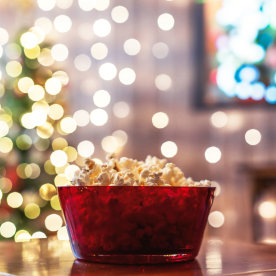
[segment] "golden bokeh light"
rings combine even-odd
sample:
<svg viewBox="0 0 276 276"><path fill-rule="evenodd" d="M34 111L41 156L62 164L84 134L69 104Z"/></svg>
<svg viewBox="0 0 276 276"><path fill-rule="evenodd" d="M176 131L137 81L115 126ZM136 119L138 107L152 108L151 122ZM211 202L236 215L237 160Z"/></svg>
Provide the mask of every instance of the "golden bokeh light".
<svg viewBox="0 0 276 276"><path fill-rule="evenodd" d="M49 108L48 114L51 119L55 120L59 120L64 114L64 110L62 106L58 104L52 104Z"/></svg>
<svg viewBox="0 0 276 276"><path fill-rule="evenodd" d="M47 183L45 184L43 184L39 189L39 194L41 198L47 201L50 201L53 196L57 194L56 188L53 184Z"/></svg>
<svg viewBox="0 0 276 276"><path fill-rule="evenodd" d="M19 76L22 72L22 65L17 61L9 61L6 65L6 71L9 76L14 78Z"/></svg>
<svg viewBox="0 0 276 276"><path fill-rule="evenodd" d="M40 231L36 231L38 232L34 232L31 237L31 239L42 239L47 238L46 234Z"/></svg>
<svg viewBox="0 0 276 276"><path fill-rule="evenodd" d="M11 139L7 137L3 137L1 138L0 139L0 152L3 153L9 153L13 148L13 143Z"/></svg>
<svg viewBox="0 0 276 276"><path fill-rule="evenodd" d="M25 216L30 219L36 219L40 214L40 207L35 203L29 203L29 205L28 203L24 209Z"/></svg>
<svg viewBox="0 0 276 276"><path fill-rule="evenodd" d="M69 82L69 77L67 73L63 71L59 70L60 71L57 71L53 73L53 77L58 79L61 83L63 85L67 85Z"/></svg>
<svg viewBox="0 0 276 276"><path fill-rule="evenodd" d="M52 125L48 122L46 122L46 123L42 125L37 127L36 131L38 136L41 138L46 139L52 136L52 135L54 131L54 129Z"/></svg>
<svg viewBox="0 0 276 276"><path fill-rule="evenodd" d="M41 65L45 66L49 66L53 65L54 61L54 58L52 56L51 50L47 48L43 48L40 53L40 54L37 59L38 59L38 61Z"/></svg>
<svg viewBox="0 0 276 276"><path fill-rule="evenodd" d="M47 139L38 138L38 140L37 138L34 144L35 148L39 151L44 151L48 149L50 144L49 140Z"/></svg>
<svg viewBox="0 0 276 276"><path fill-rule="evenodd" d="M59 211L61 210L61 206L59 200L58 195L55 195L51 198L50 203L51 207L55 210Z"/></svg>
<svg viewBox="0 0 276 276"><path fill-rule="evenodd" d="M44 29L38 26L34 26L30 28L30 31L37 37L38 41L38 43L42 43L44 41L45 37L45 31L43 30Z"/></svg>
<svg viewBox="0 0 276 276"><path fill-rule="evenodd" d="M61 167L65 166L68 160L67 154L64 151L60 150L55 150L55 151L51 153L50 158L51 163L56 167Z"/></svg>
<svg viewBox="0 0 276 276"><path fill-rule="evenodd" d="M6 136L8 134L9 130L9 125L4 121L0 121L0 137Z"/></svg>
<svg viewBox="0 0 276 276"><path fill-rule="evenodd" d="M40 53L40 48L37 44L34 48L30 49L24 48L24 53L27 58L31 59L35 59L39 57Z"/></svg>
<svg viewBox="0 0 276 276"><path fill-rule="evenodd" d="M68 160L68 162L72 162L76 160L78 155L78 154L77 150L73 147L71 146L67 146L69 147L66 147L62 150L67 154Z"/></svg>
<svg viewBox="0 0 276 276"><path fill-rule="evenodd" d="M80 142L77 147L77 152L78 150L79 155L85 158L87 158L91 156L94 152L95 148L94 145L91 141L85 140L81 142Z"/></svg>
<svg viewBox="0 0 276 276"><path fill-rule="evenodd" d="M8 194L7 199L7 204L12 208L16 208L20 207L23 203L23 198L21 194L17 192L11 192L13 193Z"/></svg>
<svg viewBox="0 0 276 276"><path fill-rule="evenodd" d="M59 138L55 138L52 142L52 148L54 151L57 150L62 150L66 147L68 146L68 142L66 141L67 140L61 137L57 137Z"/></svg>
<svg viewBox="0 0 276 276"><path fill-rule="evenodd" d="M262 201L258 207L258 212L260 216L266 219L272 219L276 218L276 202L274 201Z"/></svg>
<svg viewBox="0 0 276 276"><path fill-rule="evenodd" d="M18 165L16 169L16 172L18 176L19 177L23 179L26 179L27 177L25 171L25 169L28 164L26 163L22 163Z"/></svg>
<svg viewBox="0 0 276 276"><path fill-rule="evenodd" d="M64 174L60 174L56 176L54 180L55 185L58 186L66 186L71 184L71 183L68 179Z"/></svg>
<svg viewBox="0 0 276 276"><path fill-rule="evenodd" d="M50 160L47 160L44 164L44 169L47 174L51 175L55 175L56 173L54 165L52 164Z"/></svg>
<svg viewBox="0 0 276 276"><path fill-rule="evenodd" d="M1 177L0 180L0 188L3 193L8 193L12 188L12 182L9 178L5 177Z"/></svg>
<svg viewBox="0 0 276 276"><path fill-rule="evenodd" d="M62 227L63 221L61 217L62 216L60 216L56 214L51 214L47 216L45 220L45 225L46 229L48 229L50 231L57 231Z"/></svg>
<svg viewBox="0 0 276 276"><path fill-rule="evenodd" d="M26 242L30 241L31 237L30 233L26 230L22 229L22 230L17 231L14 237L15 242Z"/></svg>
<svg viewBox="0 0 276 276"><path fill-rule="evenodd" d="M55 167L56 174L64 174L65 170L69 165L67 162L64 166L59 167Z"/></svg>
<svg viewBox="0 0 276 276"><path fill-rule="evenodd" d="M34 81L31 78L27 77L22 77L24 78L20 78L17 84L19 90L24 93L28 93L29 89L34 85Z"/></svg>
<svg viewBox="0 0 276 276"><path fill-rule="evenodd" d="M9 238L13 237L16 231L16 227L15 224L9 221L5 221L7 222L2 223L0 227L0 234L5 238Z"/></svg>
<svg viewBox="0 0 276 276"><path fill-rule="evenodd" d="M60 126L62 131L66 134L68 134L72 133L76 130L77 126L77 124L75 120L71 117L67 116L69 117L64 117L60 122Z"/></svg>

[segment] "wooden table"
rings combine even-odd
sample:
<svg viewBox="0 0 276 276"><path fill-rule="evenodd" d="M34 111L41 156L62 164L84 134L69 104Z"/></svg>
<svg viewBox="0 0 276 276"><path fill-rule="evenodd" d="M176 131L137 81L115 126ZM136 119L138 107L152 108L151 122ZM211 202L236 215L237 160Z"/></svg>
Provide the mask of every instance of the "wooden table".
<svg viewBox="0 0 276 276"><path fill-rule="evenodd" d="M199 255L195 261L184 263L165 265L145 265L141 266L127 265L115 265L88 263L75 260L71 252L70 246L68 241L59 241L51 239L46 240L33 240L29 242L20 243L0 241L0 275L7 275L7 273L14 275L26 275L31 276L48 275L53 276L58 275L89 275L91 276L102 275L106 276L113 275L123 276L128 275L151 275L155 276L160 275L213 275L253 275L257 276L268 275L276 275L276 246L260 245L243 243L235 241L222 241L218 239L209 239L204 241Z"/></svg>

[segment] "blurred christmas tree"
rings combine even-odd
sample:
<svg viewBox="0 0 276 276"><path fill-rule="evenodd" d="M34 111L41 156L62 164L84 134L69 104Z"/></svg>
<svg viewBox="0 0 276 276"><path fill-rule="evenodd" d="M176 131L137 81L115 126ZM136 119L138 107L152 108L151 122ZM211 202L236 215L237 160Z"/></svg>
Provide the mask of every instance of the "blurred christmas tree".
<svg viewBox="0 0 276 276"><path fill-rule="evenodd" d="M20 33L16 41L0 47L1 67L3 73L0 83L0 95L1 99L0 114L0 232L0 238L13 238L17 241L21 239L29 239L33 234L33 237L43 237L62 229L62 220L60 216L60 209L55 184L68 183L68 177L61 177L69 164L77 158L77 152L73 147L69 147L66 139L57 136L69 134L76 129L76 125L72 118L64 115L66 108L64 101L65 88L69 80L66 73L58 69L53 56L53 47L46 43L45 32L42 27L34 26L28 30ZM40 22L41 26L47 27L44 22ZM75 171L72 167L69 174ZM5 34L5 30L1 29L2 34ZM2 35L2 45L4 39ZM59 177L54 176L58 173Z"/></svg>

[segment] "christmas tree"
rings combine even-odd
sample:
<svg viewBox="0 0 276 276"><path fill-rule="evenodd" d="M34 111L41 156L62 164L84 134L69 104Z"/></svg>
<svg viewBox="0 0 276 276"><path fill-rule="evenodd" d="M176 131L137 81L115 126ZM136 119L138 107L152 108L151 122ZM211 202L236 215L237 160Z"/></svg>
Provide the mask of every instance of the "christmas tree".
<svg viewBox="0 0 276 276"><path fill-rule="evenodd" d="M71 133L76 130L76 124L72 117L65 115L67 109L64 103L66 93L66 89L69 79L66 73L58 68L55 58L55 52L60 45L51 46L47 41L47 25L43 22L36 22L37 25L20 32L15 42L7 44L2 48L1 60L2 78L0 84L1 107L0 112L0 197L1 201L0 210L0 238L13 238L17 241L26 240L33 238L42 238L57 232L60 237L66 232L60 213L60 207L55 185L67 183L77 167L72 165L66 170L71 162L77 158L77 151L72 147L68 146L66 139L61 137ZM2 29L2 34L6 31Z"/></svg>

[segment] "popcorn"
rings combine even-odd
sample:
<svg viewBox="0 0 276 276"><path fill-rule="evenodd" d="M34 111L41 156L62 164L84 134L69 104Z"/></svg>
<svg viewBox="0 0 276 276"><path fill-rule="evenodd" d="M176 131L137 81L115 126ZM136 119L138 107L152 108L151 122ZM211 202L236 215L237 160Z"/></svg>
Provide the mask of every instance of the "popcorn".
<svg viewBox="0 0 276 276"><path fill-rule="evenodd" d="M108 155L106 163L101 165L90 159L86 159L85 165L81 170L76 172L71 185L82 186L195 186L210 187L212 183L208 180L195 181L191 178L186 178L180 168L172 163L167 163L166 159L160 159L154 156L147 156L145 161L138 161L134 159L123 157L118 160L114 155Z"/></svg>

